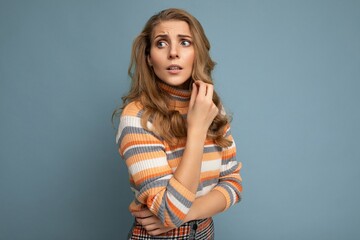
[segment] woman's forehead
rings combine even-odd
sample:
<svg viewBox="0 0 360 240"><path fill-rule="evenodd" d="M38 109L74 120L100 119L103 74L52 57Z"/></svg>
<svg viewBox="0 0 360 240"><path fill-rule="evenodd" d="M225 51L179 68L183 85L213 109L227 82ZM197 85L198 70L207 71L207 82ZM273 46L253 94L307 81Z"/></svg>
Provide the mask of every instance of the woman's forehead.
<svg viewBox="0 0 360 240"><path fill-rule="evenodd" d="M187 22L179 20L168 20L166 21L162 21L155 26L152 33L153 38L156 38L156 36L161 35L186 35L191 37L192 35L190 29L190 28Z"/></svg>

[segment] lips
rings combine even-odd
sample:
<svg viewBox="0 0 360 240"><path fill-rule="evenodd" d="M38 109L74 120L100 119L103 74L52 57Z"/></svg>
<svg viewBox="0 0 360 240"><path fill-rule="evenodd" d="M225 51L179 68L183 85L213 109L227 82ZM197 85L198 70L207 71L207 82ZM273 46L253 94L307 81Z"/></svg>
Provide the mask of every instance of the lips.
<svg viewBox="0 0 360 240"><path fill-rule="evenodd" d="M182 67L178 65L174 64L173 64L169 66L168 65L167 70L182 70Z"/></svg>
<svg viewBox="0 0 360 240"><path fill-rule="evenodd" d="M173 64L169 66L165 69L171 74L177 74L181 72L182 68L180 65Z"/></svg>

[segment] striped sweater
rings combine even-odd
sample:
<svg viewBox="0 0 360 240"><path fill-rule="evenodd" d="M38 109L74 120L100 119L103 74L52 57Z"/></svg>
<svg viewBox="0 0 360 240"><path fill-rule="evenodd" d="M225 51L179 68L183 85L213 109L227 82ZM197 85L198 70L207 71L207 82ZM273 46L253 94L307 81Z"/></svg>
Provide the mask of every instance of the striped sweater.
<svg viewBox="0 0 360 240"><path fill-rule="evenodd" d="M135 211L141 209L145 205L162 221L165 226L177 227L184 223L184 220L193 202L196 198L204 195L212 191L218 191L222 193L226 200L226 209L240 200L240 194L242 190L240 173L241 163L236 161L236 147L228 125L224 136L234 143L229 147L225 148L215 145L213 141L209 139L205 140L201 170L201 176L196 195L190 191L178 181L174 178L173 174L180 162L184 151L185 143L177 146L171 146L160 137L153 132L145 130L141 125L141 118L143 111L140 102L131 102L124 109L121 116L118 130L116 140L119 144L119 152L121 156L125 161L128 169L131 188L134 193L134 199L130 205L130 209ZM186 118L191 93L190 91L178 89L165 84L160 84L161 88L169 93L171 97L171 107L178 111ZM147 125L151 131L152 126L150 121Z"/></svg>

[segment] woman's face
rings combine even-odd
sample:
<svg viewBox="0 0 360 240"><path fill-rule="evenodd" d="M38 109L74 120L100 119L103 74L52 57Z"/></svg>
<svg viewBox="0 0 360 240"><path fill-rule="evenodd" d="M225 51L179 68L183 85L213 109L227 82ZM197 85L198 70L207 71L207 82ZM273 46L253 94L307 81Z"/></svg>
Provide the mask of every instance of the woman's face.
<svg viewBox="0 0 360 240"><path fill-rule="evenodd" d="M187 80L189 80L192 73L195 54L192 42L192 36L188 25L186 22L178 20L172 20L170 21L165 21L161 22L153 29L153 33L151 43L150 53L148 57L148 61L158 78L169 85L183 88L187 88L188 84Z"/></svg>

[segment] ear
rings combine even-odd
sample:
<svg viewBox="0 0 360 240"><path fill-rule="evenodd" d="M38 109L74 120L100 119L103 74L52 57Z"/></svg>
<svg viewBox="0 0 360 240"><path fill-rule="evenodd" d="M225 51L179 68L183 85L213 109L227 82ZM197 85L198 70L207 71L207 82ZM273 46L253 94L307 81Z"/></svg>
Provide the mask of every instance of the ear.
<svg viewBox="0 0 360 240"><path fill-rule="evenodd" d="M147 61L149 66L152 67L153 65L151 61L150 55L147 55Z"/></svg>

